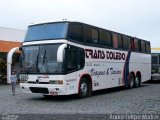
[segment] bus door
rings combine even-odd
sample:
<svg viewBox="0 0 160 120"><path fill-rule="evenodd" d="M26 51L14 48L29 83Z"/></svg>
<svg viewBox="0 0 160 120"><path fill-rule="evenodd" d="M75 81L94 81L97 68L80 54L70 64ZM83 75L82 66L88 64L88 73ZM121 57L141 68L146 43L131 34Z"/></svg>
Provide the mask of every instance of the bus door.
<svg viewBox="0 0 160 120"><path fill-rule="evenodd" d="M78 47L72 46L68 46L66 50L66 75L67 73L66 78L66 82L68 82L69 86L69 88L68 86L69 91L74 91L72 90L76 91L77 89L78 82L79 78L79 74L84 67L85 61L85 56L84 49Z"/></svg>

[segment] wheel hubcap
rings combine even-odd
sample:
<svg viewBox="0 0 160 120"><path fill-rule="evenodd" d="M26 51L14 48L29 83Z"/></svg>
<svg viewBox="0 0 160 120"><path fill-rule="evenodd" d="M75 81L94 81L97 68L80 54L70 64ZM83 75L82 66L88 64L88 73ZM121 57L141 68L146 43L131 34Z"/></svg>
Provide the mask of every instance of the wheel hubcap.
<svg viewBox="0 0 160 120"><path fill-rule="evenodd" d="M87 93L87 84L86 83L82 83L81 86L81 92L84 97Z"/></svg>
<svg viewBox="0 0 160 120"><path fill-rule="evenodd" d="M136 77L135 81L138 86L139 83L139 79L140 78Z"/></svg>
<svg viewBox="0 0 160 120"><path fill-rule="evenodd" d="M130 85L132 88L133 84L133 78L131 78L130 81Z"/></svg>

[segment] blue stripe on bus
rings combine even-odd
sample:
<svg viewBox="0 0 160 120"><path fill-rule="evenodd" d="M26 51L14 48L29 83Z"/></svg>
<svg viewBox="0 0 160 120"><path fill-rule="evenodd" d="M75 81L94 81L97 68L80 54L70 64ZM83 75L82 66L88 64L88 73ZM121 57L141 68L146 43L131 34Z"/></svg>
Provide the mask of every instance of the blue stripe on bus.
<svg viewBox="0 0 160 120"><path fill-rule="evenodd" d="M129 50L127 56L126 60L124 64L123 75L124 82L126 87L128 87L129 83L129 61L130 63L131 50Z"/></svg>

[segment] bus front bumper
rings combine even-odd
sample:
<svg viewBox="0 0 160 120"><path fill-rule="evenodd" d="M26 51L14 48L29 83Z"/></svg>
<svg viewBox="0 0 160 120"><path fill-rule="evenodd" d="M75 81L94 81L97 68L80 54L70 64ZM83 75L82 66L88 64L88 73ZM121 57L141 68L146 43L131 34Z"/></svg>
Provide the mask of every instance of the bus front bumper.
<svg viewBox="0 0 160 120"><path fill-rule="evenodd" d="M50 84L32 84L24 83L20 83L20 86L23 92L28 93L38 93L46 95L53 95L51 96L60 95L67 95L67 91L66 91L64 86L62 84L62 86Z"/></svg>

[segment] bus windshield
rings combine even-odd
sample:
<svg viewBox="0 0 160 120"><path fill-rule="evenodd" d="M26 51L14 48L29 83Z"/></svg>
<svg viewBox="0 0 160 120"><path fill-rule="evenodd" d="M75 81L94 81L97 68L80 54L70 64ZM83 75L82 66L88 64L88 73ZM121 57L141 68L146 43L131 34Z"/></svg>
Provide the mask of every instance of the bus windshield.
<svg viewBox="0 0 160 120"><path fill-rule="evenodd" d="M57 62L57 51L60 45L61 44L51 44L49 45L42 45L30 46L26 46L22 47L22 52L21 69L21 73L37 73L52 74L63 73L64 71L63 63Z"/></svg>
<svg viewBox="0 0 160 120"><path fill-rule="evenodd" d="M49 23L41 24L30 26L28 28L26 36L24 41L31 41L42 40L61 39L66 37L67 25L67 23L63 22L61 23Z"/></svg>

